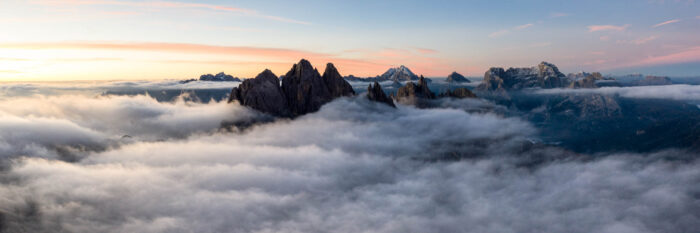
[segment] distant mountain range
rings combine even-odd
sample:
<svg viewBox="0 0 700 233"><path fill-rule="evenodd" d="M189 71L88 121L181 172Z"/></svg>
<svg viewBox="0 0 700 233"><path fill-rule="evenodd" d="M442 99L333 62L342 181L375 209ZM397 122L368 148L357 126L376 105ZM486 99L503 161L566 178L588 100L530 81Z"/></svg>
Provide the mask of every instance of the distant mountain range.
<svg viewBox="0 0 700 233"><path fill-rule="evenodd" d="M200 76L199 79L194 79L182 80L181 83L186 83L194 81L205 81L226 82L240 82L241 80L240 78L232 76L232 75L225 74L224 72L220 72L215 75L209 74L205 74Z"/></svg>
<svg viewBox="0 0 700 233"><path fill-rule="evenodd" d="M420 78L415 74L407 67L403 65L396 67L390 68L385 72L381 75L375 77L361 78L351 75L344 77L346 80L351 81L378 82L387 81L395 81L399 82L406 81L414 81Z"/></svg>
<svg viewBox="0 0 700 233"><path fill-rule="evenodd" d="M321 106L338 98L364 98L398 108L409 105L419 108L439 108L447 106L459 106L483 99L498 106L482 109L470 108L474 111L493 112L529 120L540 129L544 140L578 152L595 152L611 150L628 151L653 151L668 148L692 148L700 150L700 109L693 103L667 99L638 99L600 92L575 92L565 91L542 94L533 93L532 89L591 89L612 86L626 87L633 86L667 85L674 84L672 79L662 76L647 76L639 74L624 76L605 76L598 72L581 72L565 75L553 64L544 61L532 67L508 68L493 67L487 70L482 81L476 86L450 85L454 83L470 81L455 71L442 82L432 82L414 73L406 66L392 67L382 74L371 78L343 77L333 64L328 64L322 74L306 60L301 60L280 78L267 69L253 79L246 79L227 96L229 100L273 116L293 118L319 110ZM221 73L214 75L205 75L190 81L225 81L236 80L232 76ZM196 90L193 94L209 100L211 95L224 95L224 92ZM392 83L383 87L378 83L382 81ZM374 82L369 85L364 85L368 81ZM352 84L348 81L362 81Z"/></svg>

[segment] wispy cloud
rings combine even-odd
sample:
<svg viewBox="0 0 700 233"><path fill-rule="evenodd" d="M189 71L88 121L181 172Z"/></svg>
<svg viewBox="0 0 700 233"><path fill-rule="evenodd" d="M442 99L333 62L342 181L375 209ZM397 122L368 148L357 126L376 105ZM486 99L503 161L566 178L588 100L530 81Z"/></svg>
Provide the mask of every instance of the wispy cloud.
<svg viewBox="0 0 700 233"><path fill-rule="evenodd" d="M500 30L492 33L487 36L490 38L495 38L500 37L509 33L510 33L510 31L506 29L502 30Z"/></svg>
<svg viewBox="0 0 700 233"><path fill-rule="evenodd" d="M610 40L610 37L608 36L601 36L599 39L602 41L606 41Z"/></svg>
<svg viewBox="0 0 700 233"><path fill-rule="evenodd" d="M412 48L414 49L418 52L422 54L434 54L438 52L437 50L426 48L420 48L414 47L416 48Z"/></svg>
<svg viewBox="0 0 700 233"><path fill-rule="evenodd" d="M139 2L125 1L103 0L37 0L31 2L35 4L56 6L67 5L104 5L121 6L141 8L168 8L199 9L219 11L239 13L244 15L289 23L308 25L312 23L282 17L264 14L254 10L250 9L233 7L229 6L200 3L172 2L168 1L157 1Z"/></svg>
<svg viewBox="0 0 700 233"><path fill-rule="evenodd" d="M503 36L508 34L513 30L522 30L534 26L534 24L532 23L528 23L522 25L516 26L511 29L505 29L494 32L488 35L489 38L495 38Z"/></svg>
<svg viewBox="0 0 700 233"><path fill-rule="evenodd" d="M662 26L675 23L682 21L678 19L672 19L674 20L670 20L656 24L652 26L652 28L656 28Z"/></svg>
<svg viewBox="0 0 700 233"><path fill-rule="evenodd" d="M75 49L98 50L122 50L145 51L173 52L182 53L224 54L235 55L279 56L287 57L328 56L325 54L315 53L289 49L236 46L219 46L198 44L178 43L140 42L49 42L23 43L0 43L0 48L25 49Z"/></svg>
<svg viewBox="0 0 700 233"><path fill-rule="evenodd" d="M659 38L658 36L652 35L654 36L645 37L633 40L619 40L616 42L620 43L627 44L641 45L650 42Z"/></svg>
<svg viewBox="0 0 700 233"><path fill-rule="evenodd" d="M606 31L622 31L626 30L629 26L629 24L621 26L611 25L592 25L588 26L588 28L589 32Z"/></svg>
<svg viewBox="0 0 700 233"><path fill-rule="evenodd" d="M375 74L384 71L389 66L399 64L407 65L415 69L414 71L428 75L445 74L450 68L445 66L446 62L442 59L428 56L438 51L432 49L424 48L419 48L368 50L345 51L337 53L320 53L291 49L241 46L223 46L200 44L178 43L144 42L91 42L32 42L0 43L0 49L45 50L86 51L108 55L116 51L132 51L138 53L156 52L174 54L167 60L142 60L147 62L174 63L210 64L223 65L227 64L244 65L266 65L273 64L270 68L279 70L286 69L291 62L295 62L302 58L321 64L327 62L333 62L346 72L361 75ZM121 62L120 58L59 58L46 59L50 61L63 62L90 62L95 59L102 61L112 61ZM222 60L208 60L190 59L191 55L222 55L231 59L227 62ZM142 61L138 59L125 58L123 61ZM234 58L243 58L240 62Z"/></svg>
<svg viewBox="0 0 700 233"><path fill-rule="evenodd" d="M695 47L691 47L678 52L668 54L659 56L651 56L641 60L627 64L623 65L622 67L627 67L642 66L653 65L674 64L692 62L700 62L700 45Z"/></svg>
<svg viewBox="0 0 700 233"><path fill-rule="evenodd" d="M21 73L20 71L12 70L0 70L0 73L8 73L12 74Z"/></svg>
<svg viewBox="0 0 700 233"><path fill-rule="evenodd" d="M516 27L516 29L520 30L523 29L528 28L534 26L534 24L530 23L522 25Z"/></svg>
<svg viewBox="0 0 700 233"><path fill-rule="evenodd" d="M569 14L560 12L553 12L555 13L551 13L550 16L552 18L556 18L569 16Z"/></svg>

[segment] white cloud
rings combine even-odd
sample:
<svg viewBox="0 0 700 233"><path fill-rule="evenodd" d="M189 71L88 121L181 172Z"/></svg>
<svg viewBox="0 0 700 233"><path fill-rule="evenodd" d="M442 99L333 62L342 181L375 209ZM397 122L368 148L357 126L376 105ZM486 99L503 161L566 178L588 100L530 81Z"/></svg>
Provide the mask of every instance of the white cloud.
<svg viewBox="0 0 700 233"><path fill-rule="evenodd" d="M500 30L492 33L487 37L491 38L495 38L503 36L510 33L510 31L506 29L502 30Z"/></svg>
<svg viewBox="0 0 700 233"><path fill-rule="evenodd" d="M674 20L670 20L656 24L652 26L652 28L656 28L662 26L675 23L682 21L678 19L672 19Z"/></svg>
<svg viewBox="0 0 700 233"><path fill-rule="evenodd" d="M658 36L652 35L653 36L645 37L633 40L618 40L617 43L628 44L640 45L645 44L649 42L653 41L659 38Z"/></svg>
<svg viewBox="0 0 700 233"><path fill-rule="evenodd" d="M588 28L589 32L606 31L622 31L626 30L629 26L629 25L618 26L614 25L589 25Z"/></svg>
<svg viewBox="0 0 700 233"><path fill-rule="evenodd" d="M511 29L504 29L492 33L487 37L491 38L495 38L503 36L511 33ZM529 23L528 24L520 25L512 28L512 30L521 30L532 27L535 24Z"/></svg>
<svg viewBox="0 0 700 233"><path fill-rule="evenodd" d="M556 18L569 16L570 15L566 13L556 12L555 13L551 13L550 16L552 18Z"/></svg>
<svg viewBox="0 0 700 233"><path fill-rule="evenodd" d="M617 94L623 97L634 98L643 98L664 99L683 100L700 101L700 86L694 85L678 84L680 85L647 86L629 87L607 87L592 89L556 89L538 90L537 93L544 94L554 94L569 93L588 94L593 93L610 95Z"/></svg>
<svg viewBox="0 0 700 233"><path fill-rule="evenodd" d="M212 131L211 123L227 118L244 119L251 117L244 108L223 103L197 104L151 102L147 97L108 97L92 98L60 95L53 97L16 97L0 101L0 108L10 117L0 118L4 136L34 128L42 134L48 131L39 126L50 125L64 141L49 138L44 141L72 144L76 141L98 142L117 134L117 129L135 133L134 141L95 152L87 151L83 160L71 163L42 158L25 158L16 160L0 174L0 212L4 231L53 232L443 232L621 232L692 232L700 218L697 195L700 166L697 160L681 160L686 152L672 150L653 154L601 154L587 158L554 148L528 146L537 133L533 126L521 120L491 113L505 110L483 100L448 100L441 104L449 109L419 109L403 106L396 109L368 101L362 97L340 99L326 105L317 113L255 126L241 132ZM29 115L42 119L53 119L58 122L22 120ZM186 137L168 136L172 132L185 132ZM143 133L128 124L150 129ZM455 157L471 158L460 160L434 160Z"/></svg>
<svg viewBox="0 0 700 233"><path fill-rule="evenodd" d="M520 30L528 28L534 26L534 24L530 23L522 25L516 27L516 29Z"/></svg>

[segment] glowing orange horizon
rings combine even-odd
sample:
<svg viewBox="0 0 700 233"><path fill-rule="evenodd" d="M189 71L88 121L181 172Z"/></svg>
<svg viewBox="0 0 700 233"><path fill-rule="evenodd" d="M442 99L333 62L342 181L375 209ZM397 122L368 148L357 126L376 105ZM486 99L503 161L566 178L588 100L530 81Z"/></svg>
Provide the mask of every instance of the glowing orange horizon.
<svg viewBox="0 0 700 233"><path fill-rule="evenodd" d="M415 49L419 55L398 51L368 53L375 59L366 59L342 57L342 54L318 53L291 49L209 45L181 43L131 42L32 42L30 43L0 43L0 51L12 57L0 57L0 61L18 64L25 63L48 64L59 67L37 75L31 68L20 70L13 70L9 67L0 67L0 77L4 80L82 80L97 76L105 77L111 80L130 79L177 79L193 77L199 74L223 71L242 77L253 77L264 69L270 69L277 74L283 74L295 63L302 59L307 59L320 70L324 69L326 63L334 63L345 76L351 74L361 77L370 77L380 74L389 68L401 64L409 66L417 73L427 75L445 75L452 71L433 59L418 58L421 54L435 53L428 49ZM80 67L104 67L103 71L95 70L87 73ZM171 71L180 71L176 74L166 72L158 75L158 71ZM149 76L135 76L138 72L149 73ZM149 63L148 67L142 66ZM31 77L33 72L36 77Z"/></svg>

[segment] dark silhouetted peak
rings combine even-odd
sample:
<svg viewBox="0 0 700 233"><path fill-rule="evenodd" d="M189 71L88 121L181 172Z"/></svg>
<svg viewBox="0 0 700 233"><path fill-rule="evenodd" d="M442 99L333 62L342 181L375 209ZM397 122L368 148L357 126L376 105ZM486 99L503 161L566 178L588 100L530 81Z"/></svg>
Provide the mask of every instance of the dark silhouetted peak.
<svg viewBox="0 0 700 233"><path fill-rule="evenodd" d="M460 99L465 98L477 98L477 96L467 88L457 88L453 90L449 90L444 93L440 93L439 97L443 97L460 98Z"/></svg>
<svg viewBox="0 0 700 233"><path fill-rule="evenodd" d="M299 63L295 64L290 71L285 74L285 77L282 82L282 89L284 93L291 112L295 116L317 111L318 111L323 104L331 101L333 97L321 76L306 59L302 59Z"/></svg>
<svg viewBox="0 0 700 233"><path fill-rule="evenodd" d="M332 63L328 63L322 77L332 96L334 97L351 96L356 95L351 85L346 81L344 79Z"/></svg>
<svg viewBox="0 0 700 233"><path fill-rule="evenodd" d="M374 85L370 84L368 87L368 91L367 96L369 100L386 104L393 107L396 107L391 98L387 96L385 92L383 90L378 82L374 82Z"/></svg>
<svg viewBox="0 0 700 233"><path fill-rule="evenodd" d="M199 81L242 81L238 78L234 77L230 75L225 74L224 72L220 72L215 75L209 74L201 75L199 79Z"/></svg>
<svg viewBox="0 0 700 233"><path fill-rule="evenodd" d="M421 75L418 81L418 85L422 86L427 87L428 84L427 83L424 77L422 76L424 75Z"/></svg>
<svg viewBox="0 0 700 233"><path fill-rule="evenodd" d="M248 106L259 111L277 116L291 116L285 96L279 84L279 80L275 74L270 70L266 69L254 78L245 80L237 87L233 88L229 98L229 102L238 101L241 105Z"/></svg>
<svg viewBox="0 0 700 233"><path fill-rule="evenodd" d="M453 82L472 82L466 78L462 75L456 72L452 72L451 74L447 76L446 82L452 83Z"/></svg>
<svg viewBox="0 0 700 233"><path fill-rule="evenodd" d="M290 71L283 76L282 85L276 75L269 70L265 70L254 79L246 80L240 85L232 90L230 101L239 101L241 105L248 106L254 109L277 116L286 117L294 117L308 113L318 111L322 105L329 102L338 97L355 95L352 87L342 77L335 67L329 63L323 77L318 72L307 60L303 59L298 63L293 65Z"/></svg>

